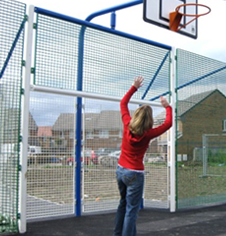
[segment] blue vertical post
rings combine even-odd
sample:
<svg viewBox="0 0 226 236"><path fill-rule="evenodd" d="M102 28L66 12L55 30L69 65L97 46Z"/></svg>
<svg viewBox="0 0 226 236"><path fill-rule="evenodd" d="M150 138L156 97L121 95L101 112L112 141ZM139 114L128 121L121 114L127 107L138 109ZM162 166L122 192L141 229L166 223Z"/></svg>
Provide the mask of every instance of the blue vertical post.
<svg viewBox="0 0 226 236"><path fill-rule="evenodd" d="M81 216L81 162L81 148L82 142L81 144L82 122L82 98L78 96L77 101L76 126L76 146L75 150L76 168L75 181L76 185L75 189L76 193L75 192L76 198L76 204L75 208L76 216ZM80 32L79 38L78 59L77 83L77 90L82 92L83 88L83 68L84 46L84 36L86 27L82 25ZM137 5L143 3L143 0L136 0L122 5L120 5L96 12L90 15L86 18L86 21L90 21L95 17L108 13L113 12L111 21L112 19L111 25L112 23L113 28L115 28L115 11Z"/></svg>
<svg viewBox="0 0 226 236"><path fill-rule="evenodd" d="M78 96L77 100L77 104L76 123L76 146L75 150L76 164L76 172L75 176L76 190L75 188L76 194L75 192L76 198L76 202L75 211L77 216L81 216L81 149L82 141L81 143L82 125L82 98ZM79 46L78 51L79 49L78 60L77 83L77 89L78 91L82 91L83 87L83 64L84 44L84 40L85 26L82 26L79 37Z"/></svg>
<svg viewBox="0 0 226 236"><path fill-rule="evenodd" d="M111 29L113 29L114 31L116 24L116 14L117 13L113 12L111 14Z"/></svg>
<svg viewBox="0 0 226 236"><path fill-rule="evenodd" d="M169 56L169 52L167 52L162 61L156 72L153 77L148 86L146 89L146 90L143 95L141 99L144 99L150 89L150 88L154 82L163 66L166 60Z"/></svg>
<svg viewBox="0 0 226 236"><path fill-rule="evenodd" d="M75 212L77 216L81 216L81 190L80 186L81 182L81 157L80 159L81 153L81 127L82 105L82 98L78 97L77 100L77 104L76 123L76 150L75 154L76 158L76 173L75 177L76 189L76 199ZM79 126L80 128L78 128Z"/></svg>

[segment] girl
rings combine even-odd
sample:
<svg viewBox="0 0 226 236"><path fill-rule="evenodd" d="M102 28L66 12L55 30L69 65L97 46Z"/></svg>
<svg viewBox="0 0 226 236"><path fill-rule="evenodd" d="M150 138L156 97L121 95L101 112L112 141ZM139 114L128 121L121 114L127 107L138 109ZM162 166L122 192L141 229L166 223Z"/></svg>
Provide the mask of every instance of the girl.
<svg viewBox="0 0 226 236"><path fill-rule="evenodd" d="M153 119L151 106L143 105L139 107L131 118L128 108L128 103L133 94L141 87L144 79L139 75L134 81L133 85L125 95L121 101L120 106L123 125L123 136L121 148L121 152L116 173L117 177L118 187L121 197L115 219L115 223L114 236L136 236L136 221L143 194L144 180L144 170L143 157L149 145L150 140L166 132L172 125L172 109L171 107L165 98L161 97L161 104L166 110L166 118L163 124L157 127L153 128Z"/></svg>

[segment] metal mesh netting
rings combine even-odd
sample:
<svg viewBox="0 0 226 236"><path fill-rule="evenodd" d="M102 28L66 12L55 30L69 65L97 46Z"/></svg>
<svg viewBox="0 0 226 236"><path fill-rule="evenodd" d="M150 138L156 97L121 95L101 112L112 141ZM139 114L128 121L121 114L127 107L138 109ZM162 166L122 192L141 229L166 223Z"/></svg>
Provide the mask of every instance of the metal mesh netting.
<svg viewBox="0 0 226 236"><path fill-rule="evenodd" d="M169 90L169 51L144 42L138 41L91 28L86 27L83 40L81 38L82 26L61 20L52 18L38 14L37 44L35 72L35 84L49 86L51 87L77 90L77 77L78 61L81 56L78 49L84 44L83 65L83 91L96 93L104 95L110 95L122 97L135 76L141 75L145 78L144 85L134 96L134 98L141 98L150 83L151 87L144 99L147 100L151 99Z"/></svg>
<svg viewBox="0 0 226 236"><path fill-rule="evenodd" d="M76 101L75 98L55 95L47 95L32 92L30 104L30 122L29 126L33 133L29 138L28 173L27 190L28 194L27 211L27 218L31 219L70 214L74 214L75 184L75 164L74 160L75 156L75 152L74 148L75 138ZM82 179L81 183L83 212L95 212L116 209L118 204L119 196L115 175L115 171L120 153L120 148L122 136L122 126L121 117L119 109L119 103L107 101L102 101L90 99L85 99L83 107L82 130L82 134L83 146L81 155L82 169ZM166 148L167 144L166 136L162 135L158 139L161 144L156 150L156 139L150 146L145 159L146 179L145 192L144 197L146 206L152 207L167 208L168 184ZM156 115L160 112L154 110L156 125L162 122L161 116ZM130 105L131 115L138 105Z"/></svg>
<svg viewBox="0 0 226 236"><path fill-rule="evenodd" d="M74 212L75 183L74 168L74 164L75 152L74 148L75 138L75 114L76 102L75 98L55 95L47 95L32 92L30 104L30 122L29 126L33 133L29 137L28 174L27 189L28 193L27 212L27 219L33 219L60 215L71 214ZM115 171L120 153L120 148L122 136L122 125L119 104L114 102L85 99L84 103L82 133L82 137L84 145L82 149L81 159L82 163L82 180L81 184L82 192L82 196L83 212L90 212L116 209L118 202L119 195L115 177ZM156 148L156 139L150 146L145 159L146 178L145 193L144 197L146 206L154 207L167 208L168 184L166 148L167 144L166 136L164 135L158 138L159 146L160 147ZM159 111L153 111L156 118L156 125L162 122L161 117L157 115ZM131 113L138 107L134 105L130 106Z"/></svg>
<svg viewBox="0 0 226 236"><path fill-rule="evenodd" d="M107 34L106 32L96 31L92 29L87 29L85 32L84 71L84 77L83 90L89 92L97 92L101 94L117 96L122 97L135 76L142 75L145 79L143 87L134 95L134 98L141 99L149 84L153 83L145 98L143 99L148 100L169 90L169 55L167 50L158 48L154 46L150 45L130 39L115 35ZM163 60L167 54L166 60L162 67L160 67ZM155 74L159 67L161 69L155 78Z"/></svg>
<svg viewBox="0 0 226 236"><path fill-rule="evenodd" d="M182 50L177 50L177 79L178 83L177 92L177 160L177 182L178 208L183 208L201 206L216 203L225 202L226 188L226 180L225 175L217 176L204 174L207 170L207 166L209 166L208 170L221 173L225 171L226 160L224 151L225 147L225 138L223 135L225 131L225 124L226 112L225 108L226 102L226 87L225 83L226 71L226 64L206 57ZM222 158L219 160L219 155Z"/></svg>
<svg viewBox="0 0 226 236"><path fill-rule="evenodd" d="M118 161L121 151L121 145L123 129L119 107L119 103L108 101L105 102L91 99L85 99L84 104L83 131L83 141L85 145L83 148L82 157L83 162L82 177L82 188L83 210L85 212L93 212L111 210L117 208L119 200L119 193L115 173ZM168 208L168 195L169 187L167 167L167 137L165 133L155 140L152 141L146 154L144 162L145 168L145 178L144 201L146 207L164 208ZM154 112L155 121L155 125L159 125L159 122L162 122L161 117ZM138 105L131 105L130 103L129 107L131 115L138 107Z"/></svg>
<svg viewBox="0 0 226 236"><path fill-rule="evenodd" d="M28 145L29 146L28 153L27 191L27 219L34 219L57 216L64 215L70 215L74 214L75 196L75 170L74 166L75 148L75 116L76 102L75 98L63 96L32 92L30 95L30 115L29 126L32 131L29 136Z"/></svg>
<svg viewBox="0 0 226 236"><path fill-rule="evenodd" d="M23 28L25 11L25 5L14 1L5 0L0 2L0 83L0 123L1 121L0 130L0 233L10 233L17 232L18 206L18 180L19 174L18 170L19 158L20 117L20 100L21 80L22 70L21 66L23 54L23 48L24 32Z"/></svg>
<svg viewBox="0 0 226 236"><path fill-rule="evenodd" d="M78 39L80 27L72 23L53 18L47 17L37 14L37 30L35 64L35 84L65 89L70 89L75 90L77 86L77 82L76 78L77 74L78 48Z"/></svg>
<svg viewBox="0 0 226 236"><path fill-rule="evenodd" d="M83 57L82 91L103 95L109 95L121 98L129 88L135 76L140 75L145 77L144 86L132 97L147 100L154 99L164 93L169 91L169 51L138 40L131 39L92 28L86 26L83 39L81 41L81 33L84 28L78 24L37 14L37 22L34 83L37 85L77 91L79 60ZM52 191L58 189L66 175L59 174L66 170L71 173L67 190L60 188L72 197L75 196L73 182L70 181L74 179L74 164L75 152L73 144L75 140L75 121L76 115L74 110L77 104L68 101L75 101L70 97L60 99L58 95L41 94L32 91L30 107L30 112L39 130L42 123L52 130L51 140L44 149L43 142L34 143L29 137L29 145L40 146L43 150L37 157L40 161L29 164L28 187L29 198L28 207L28 218L33 218L35 213L38 218L49 215L66 214L63 210L52 211L47 208L43 212L43 206L58 203L62 210L67 203ZM89 212L114 209L117 207L119 196L115 179L115 171L121 144L122 127L118 103L104 100L83 99L82 138L82 151L81 155L82 167L82 178L81 187L83 212ZM161 183L157 186L148 182L146 188L147 199L155 203L163 200L159 198L161 191ZM162 155L156 150L147 158L148 168L155 168ZM162 170L164 195L164 202L168 193L167 177L167 166L165 161ZM43 180L52 172L59 173L57 180L51 178L48 182ZM148 194L151 185L157 188L156 192L158 196ZM156 115L162 112L161 108L153 108ZM84 52L81 57L80 50L84 44ZM152 162L153 157L156 162L154 166ZM167 145L165 137L163 145ZM59 163L53 163L54 158Z"/></svg>

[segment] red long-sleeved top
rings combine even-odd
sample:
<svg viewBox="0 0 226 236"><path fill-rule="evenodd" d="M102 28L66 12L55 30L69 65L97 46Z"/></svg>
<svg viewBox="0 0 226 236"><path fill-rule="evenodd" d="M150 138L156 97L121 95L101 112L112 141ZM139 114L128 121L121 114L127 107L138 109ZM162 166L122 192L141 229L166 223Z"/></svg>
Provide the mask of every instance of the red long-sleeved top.
<svg viewBox="0 0 226 236"><path fill-rule="evenodd" d="M166 118L163 124L155 128L151 128L151 129L147 131L141 136L134 134L128 129L131 118L128 107L128 103L133 94L137 91L137 88L133 85L125 95L121 101L120 105L123 124L123 136L121 148L121 153L118 164L125 168L136 170L144 170L143 159L145 153L149 145L150 140L162 134L168 130L172 125L172 110L171 106L166 106Z"/></svg>

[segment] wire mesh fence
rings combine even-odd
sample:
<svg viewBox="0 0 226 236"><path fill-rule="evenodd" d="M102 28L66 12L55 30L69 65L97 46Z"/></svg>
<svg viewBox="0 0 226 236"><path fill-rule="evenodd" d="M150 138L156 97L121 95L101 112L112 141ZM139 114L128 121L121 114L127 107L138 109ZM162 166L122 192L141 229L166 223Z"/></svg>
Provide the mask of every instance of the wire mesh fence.
<svg viewBox="0 0 226 236"><path fill-rule="evenodd" d="M19 3L5 0L7 1L1 1L0 6L0 46L1 50L0 57L0 132L0 233L10 233L17 232L18 208L18 190L19 168L19 156L20 148L19 144L20 136L20 101L22 68L23 51L24 29L20 27L24 22L24 17L26 9L24 4Z"/></svg>
<svg viewBox="0 0 226 236"><path fill-rule="evenodd" d="M221 203L225 202L225 197L226 191L225 184L226 179L224 174L225 156L224 150L225 148L225 126L224 128L226 114L225 110L226 98L226 88L225 84L226 68L226 64L206 57L182 50L178 50L177 54L178 58L177 74L178 86L177 119L177 186L178 208L186 208ZM214 173L218 173L218 175L214 176Z"/></svg>
<svg viewBox="0 0 226 236"><path fill-rule="evenodd" d="M37 13L37 22L35 60L35 68L34 81L35 85L56 88L74 90L78 89L79 67L82 59L82 91L109 96L122 97L130 86L135 76L142 74L146 79L143 86L133 97L139 99L154 100L163 93L169 90L169 50L156 47L150 44L115 34L110 34L102 30L89 27L85 27L75 22L68 22L62 19L58 19ZM120 152L120 148L122 136L122 125L118 102L111 102L106 98L105 100L83 99L82 132L81 137L82 141L81 154L82 167L81 171L82 205L83 212L91 212L116 209L119 198L115 176L115 171ZM72 106L65 101L65 105L53 108L52 114L58 113L58 117L52 128L53 130L57 128L59 133L69 132L75 137L75 130L72 125L76 118L75 113L71 113L69 107ZM73 167L76 153L71 150L66 157L66 164ZM165 188L164 193L168 195L167 181L163 181ZM39 112L48 123L49 118L43 112ZM159 108L153 108L156 114L160 113ZM69 143L65 143L65 148L68 148ZM163 172L167 172L167 168L163 168ZM63 126L58 126L61 120ZM56 142L56 137L53 137L53 141ZM160 73L155 73L157 69ZM43 101L45 96L41 96ZM168 175L164 173L166 179ZM150 182L146 189L150 187ZM147 89L151 86L151 90ZM34 120L38 116L34 116ZM81 47L83 48L82 54ZM151 198L157 199L158 197Z"/></svg>
<svg viewBox="0 0 226 236"><path fill-rule="evenodd" d="M70 97L32 92L30 98L30 121L29 128L33 132L30 133L28 142L29 148L28 153L27 192L28 196L27 201L27 219L34 219L74 214L75 198L75 167L73 162L75 154L74 148L75 140L75 114L76 102L75 98Z"/></svg>
<svg viewBox="0 0 226 236"><path fill-rule="evenodd" d="M53 92L30 91L28 152L27 163L28 167L27 178L27 220L75 214L77 189L81 189L82 213L103 211L116 209L119 199L115 175L115 171L119 156L122 137L122 126L119 106L119 102L112 101L109 96L120 99L128 90L135 76L141 75L145 78L144 85L133 97L145 101L158 101L159 96L164 94L170 101L170 59L170 49L157 46L149 41L127 35L74 19L63 18L60 14L52 16L36 13L34 56L32 60L34 76L32 83L36 86L51 88ZM226 128L225 97L226 92L225 77L225 63L182 50L177 49L177 98L176 121L177 195L177 208L188 208L224 202L226 191L225 186L225 135ZM2 51L0 58L1 74L0 83L1 95L0 99L1 119L0 141L1 145L0 168L0 202L2 217L0 223L0 232L16 232L18 216L18 179L19 175L21 79L22 75L21 64L23 56L23 29L25 6L14 1L1 1L1 10L6 15L0 14L0 40ZM169 151L169 135L165 134L150 142L149 148L144 159L145 173L144 206L169 209L170 188L169 173L170 168L168 164L170 160ZM82 104L78 104L77 96L58 95L54 89L77 91L96 94L96 99L83 97ZM81 174L81 182L77 181L76 144L81 140ZM165 118L164 109L153 106L155 125L159 125ZM78 126L77 113L81 106L81 127ZM129 108L132 113L139 105L130 104ZM12 30L7 31L7 20Z"/></svg>
<svg viewBox="0 0 226 236"><path fill-rule="evenodd" d="M82 57L82 77L80 83L82 83L82 91L87 92L92 92L104 95L122 97L130 84L134 77L141 74L145 78L144 85L134 96L134 98L141 99L147 88L147 93L144 98L146 101L152 99L169 90L169 61L170 59L169 50L154 46L150 43L139 41L93 28L89 27L85 27L78 24L54 18L37 13L38 30L36 32L37 35L35 65L35 84L64 89L77 89L80 60ZM78 50L83 46L83 54ZM156 73L157 69L160 72ZM151 86L149 91L148 86Z"/></svg>
<svg viewBox="0 0 226 236"><path fill-rule="evenodd" d="M82 174L82 194L83 212L96 212L116 209L119 202L119 195L115 173L121 151L121 145L123 129L119 107L119 103L108 101L104 102L99 100L87 99L84 100L83 135L83 142L84 144L82 156L83 165ZM167 135L165 134L152 141L144 160L145 168L145 188L144 193L145 207L168 208L169 180L167 164ZM155 125L159 125L162 121L158 112L154 112L155 120ZM131 115L139 106L130 104L129 106ZM163 112L160 108L160 114Z"/></svg>

